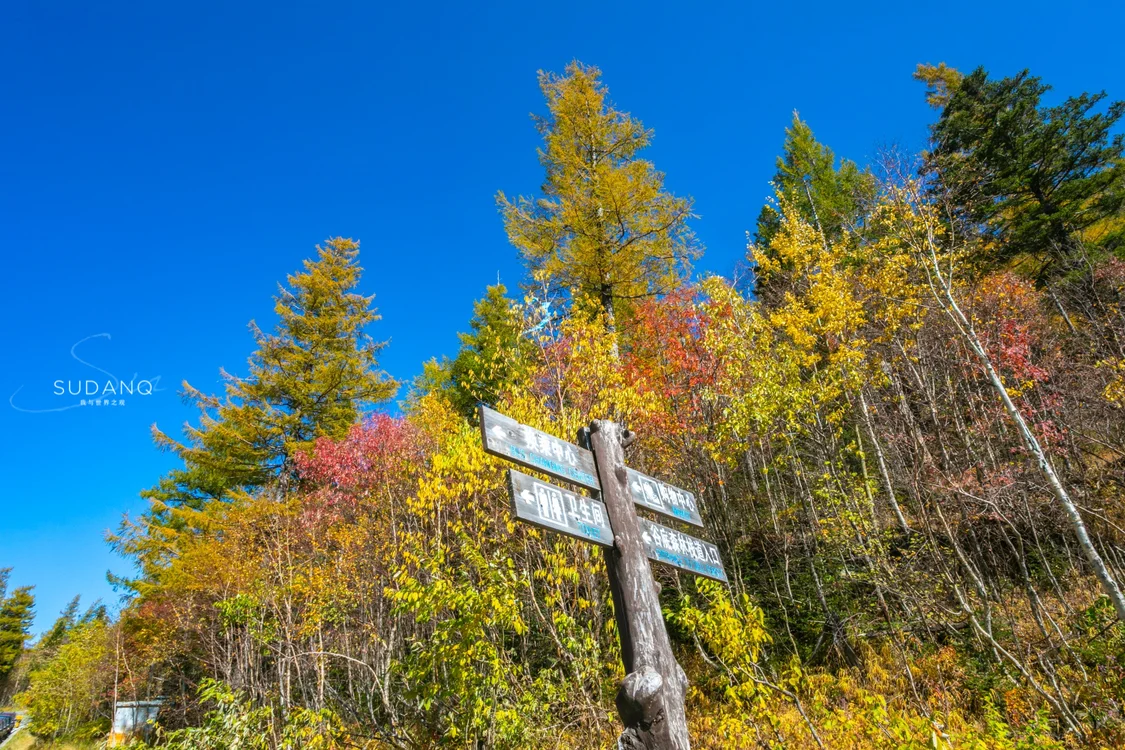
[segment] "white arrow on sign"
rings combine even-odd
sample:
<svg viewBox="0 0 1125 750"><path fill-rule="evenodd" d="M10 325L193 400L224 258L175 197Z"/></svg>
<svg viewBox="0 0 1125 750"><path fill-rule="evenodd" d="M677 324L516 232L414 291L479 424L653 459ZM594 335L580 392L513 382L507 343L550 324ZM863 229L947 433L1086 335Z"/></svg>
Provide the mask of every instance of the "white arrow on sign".
<svg viewBox="0 0 1125 750"><path fill-rule="evenodd" d="M547 433L522 424L481 404L479 411L483 445L485 452L592 490L600 489L593 456L591 452Z"/></svg>
<svg viewBox="0 0 1125 750"><path fill-rule="evenodd" d="M602 502L538 480L514 470L508 470L513 510L517 518L535 525L605 546L612 546L614 541L612 530L608 521L608 512Z"/></svg>

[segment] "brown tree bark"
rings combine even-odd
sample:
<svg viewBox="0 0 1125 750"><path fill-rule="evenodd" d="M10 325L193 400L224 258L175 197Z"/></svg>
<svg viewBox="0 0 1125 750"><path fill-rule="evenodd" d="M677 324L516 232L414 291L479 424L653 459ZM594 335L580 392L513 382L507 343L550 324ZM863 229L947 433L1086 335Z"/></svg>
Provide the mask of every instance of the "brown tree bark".
<svg viewBox="0 0 1125 750"><path fill-rule="evenodd" d="M578 436L581 443L588 442L595 456L601 492L614 534L614 547L604 550L626 675L618 690L616 701L618 712L625 729L617 746L631 750L690 750L685 708L687 677L673 655L658 597L658 587L652 575L635 509L627 488L623 443L633 437L613 421L597 420Z"/></svg>

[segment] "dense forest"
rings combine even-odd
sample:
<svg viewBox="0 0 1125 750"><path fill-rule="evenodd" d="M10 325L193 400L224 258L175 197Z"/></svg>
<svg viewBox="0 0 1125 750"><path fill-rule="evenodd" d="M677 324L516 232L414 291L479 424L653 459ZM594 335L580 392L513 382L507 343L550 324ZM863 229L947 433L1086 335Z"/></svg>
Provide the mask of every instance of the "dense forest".
<svg viewBox="0 0 1125 750"><path fill-rule="evenodd" d="M1117 131L1125 106L1094 93L1061 98L1028 71L1009 78L922 64L914 74L935 115L925 153L884 152L869 166L838 159L795 114L777 161L773 201L748 211L747 261L728 276L700 276L692 200L672 194L644 151L654 134L612 103L598 70L575 62L561 74L542 73L542 186L525 197L496 196L500 217L528 272L520 290L490 286L476 305L455 357L427 363L414 383L398 384L381 371L375 300L359 294L359 242L333 237L286 282L275 302L276 330L250 329L257 346L245 375L225 374L225 394L182 388L200 414L181 441L154 426L155 442L183 463L144 491L150 511L125 521L109 541L133 565L120 614L73 605L34 644L27 640L31 593L0 589L0 706L10 699L30 712L37 737L96 743L107 735L114 700L166 698L154 742L170 748L613 748L621 729L613 699L624 674L605 565L591 545L514 521L503 462L483 453L476 409L480 403L567 441L593 419L612 419L634 432L628 464L697 493L706 537L720 548L729 586L654 565L670 640L690 683L686 707L694 748L1111 748L1125 746L1125 412L1125 144Z"/></svg>

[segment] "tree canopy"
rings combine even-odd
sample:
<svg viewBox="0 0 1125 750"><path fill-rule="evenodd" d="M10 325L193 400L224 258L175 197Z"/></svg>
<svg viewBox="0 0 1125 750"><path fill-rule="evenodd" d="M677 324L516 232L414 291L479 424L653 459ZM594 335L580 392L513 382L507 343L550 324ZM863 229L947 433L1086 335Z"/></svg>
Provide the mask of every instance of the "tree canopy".
<svg viewBox="0 0 1125 750"><path fill-rule="evenodd" d="M686 275L690 263L701 251L687 224L693 208L690 200L675 196L664 189L664 175L639 154L649 143L654 133L628 114L612 106L598 69L575 62L567 67L565 74L540 73L539 80L549 114L535 119L544 141L538 158L546 173L541 197L510 200L501 192L497 198L510 240L526 259L532 278L561 290L578 303L605 311L613 319L635 301L673 289Z"/></svg>
<svg viewBox="0 0 1125 750"><path fill-rule="evenodd" d="M921 67L916 77L931 83L930 101L941 106L941 115L932 128L932 147L926 158L925 171L934 178L934 190L948 200L959 219L994 240L982 249L993 262L1029 261L1034 275L1042 281L1058 271L1061 262L1073 257L1084 240L1093 239L1096 247L1119 248L1123 229L1119 221L1094 237L1083 237L1087 231L1111 218L1119 217L1125 204L1125 135L1112 132L1125 112L1125 101L1107 102L1105 93L1074 95L1053 106L1042 102L1051 87L1026 71L1001 79L990 78L983 67L963 77L931 67Z"/></svg>
<svg viewBox="0 0 1125 750"><path fill-rule="evenodd" d="M317 247L317 258L305 261L304 271L288 276L288 288L281 287L273 309L279 321L275 333L267 334L251 321L250 329L258 348L251 357L248 377L222 372L227 383L225 398L205 394L184 382L184 397L201 410L200 426L185 426L187 441L181 444L154 426L156 444L177 454L185 463L143 494L161 507L181 505L197 509L209 501L228 498L232 492L253 490L292 475L294 455L310 448L318 437L342 438L367 409L390 398L398 385L378 369L378 353L385 345L370 338L366 326L378 320L371 298L356 293L361 271L357 261L359 244L349 239L334 238Z"/></svg>

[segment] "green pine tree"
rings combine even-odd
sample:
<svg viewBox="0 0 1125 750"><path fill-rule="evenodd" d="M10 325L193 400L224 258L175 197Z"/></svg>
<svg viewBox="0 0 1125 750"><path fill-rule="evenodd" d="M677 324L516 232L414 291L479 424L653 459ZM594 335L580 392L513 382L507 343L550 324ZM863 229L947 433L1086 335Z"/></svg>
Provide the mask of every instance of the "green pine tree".
<svg viewBox="0 0 1125 750"><path fill-rule="evenodd" d="M523 334L523 319L518 305L506 295L506 287L500 284L487 287L486 296L475 303L469 333L459 333L460 349L455 359L427 363L415 389L421 392L441 392L458 411L472 420L479 403L495 404L508 386L524 377L532 361L534 346Z"/></svg>
<svg viewBox="0 0 1125 750"><path fill-rule="evenodd" d="M0 569L0 705L6 695L9 679L24 651L34 617L34 598L31 586L17 588L7 595L7 585L10 569Z"/></svg>
<svg viewBox="0 0 1125 750"><path fill-rule="evenodd" d="M1040 102L1050 87L1026 71L1000 80L990 79L982 67L962 79L948 73L938 77L933 66L921 66L914 76L930 85L929 100L942 107L939 121L932 126L932 147L925 166L937 193L948 200L964 223L996 241L986 244L988 262L1002 264L1017 259L1032 259L1034 275L1043 282L1059 267L1058 262L1071 256L1088 228L1120 215L1125 206L1125 141L1121 134L1110 134L1125 112L1125 102L1112 102L1099 111L1106 94L1082 94L1051 107ZM1105 249L1121 246L1125 233L1118 220L1093 243Z"/></svg>
<svg viewBox="0 0 1125 750"><path fill-rule="evenodd" d="M859 227L867 204L874 198L876 187L873 175L846 158L838 161L832 150L816 140L809 125L795 111L792 123L787 129L783 153L777 160L777 171L772 181L778 200L791 204L810 225L819 227L827 242L834 243L847 231ZM754 245L754 253L770 253L769 244L781 226L780 205L765 205L759 215ZM759 283L758 294L764 292Z"/></svg>
<svg viewBox="0 0 1125 750"><path fill-rule="evenodd" d="M200 508L212 500L227 498L238 491L252 491L278 480L292 479L292 457L321 437L341 438L360 418L364 410L391 397L398 385L378 369L377 355L386 343L374 342L365 332L367 326L378 319L370 298L354 292L362 272L357 262L358 242L337 237L318 247L318 258L305 261L303 272L288 276L288 288L282 287L274 308L279 320L275 333L266 334L253 323L249 324L258 348L251 358L248 378L226 374L226 398L206 395L184 382L185 397L201 409L200 425L186 427L187 440L181 444L154 426L154 436L159 446L173 451L184 461L184 468L174 470L142 494L151 500L157 517L170 507Z"/></svg>

